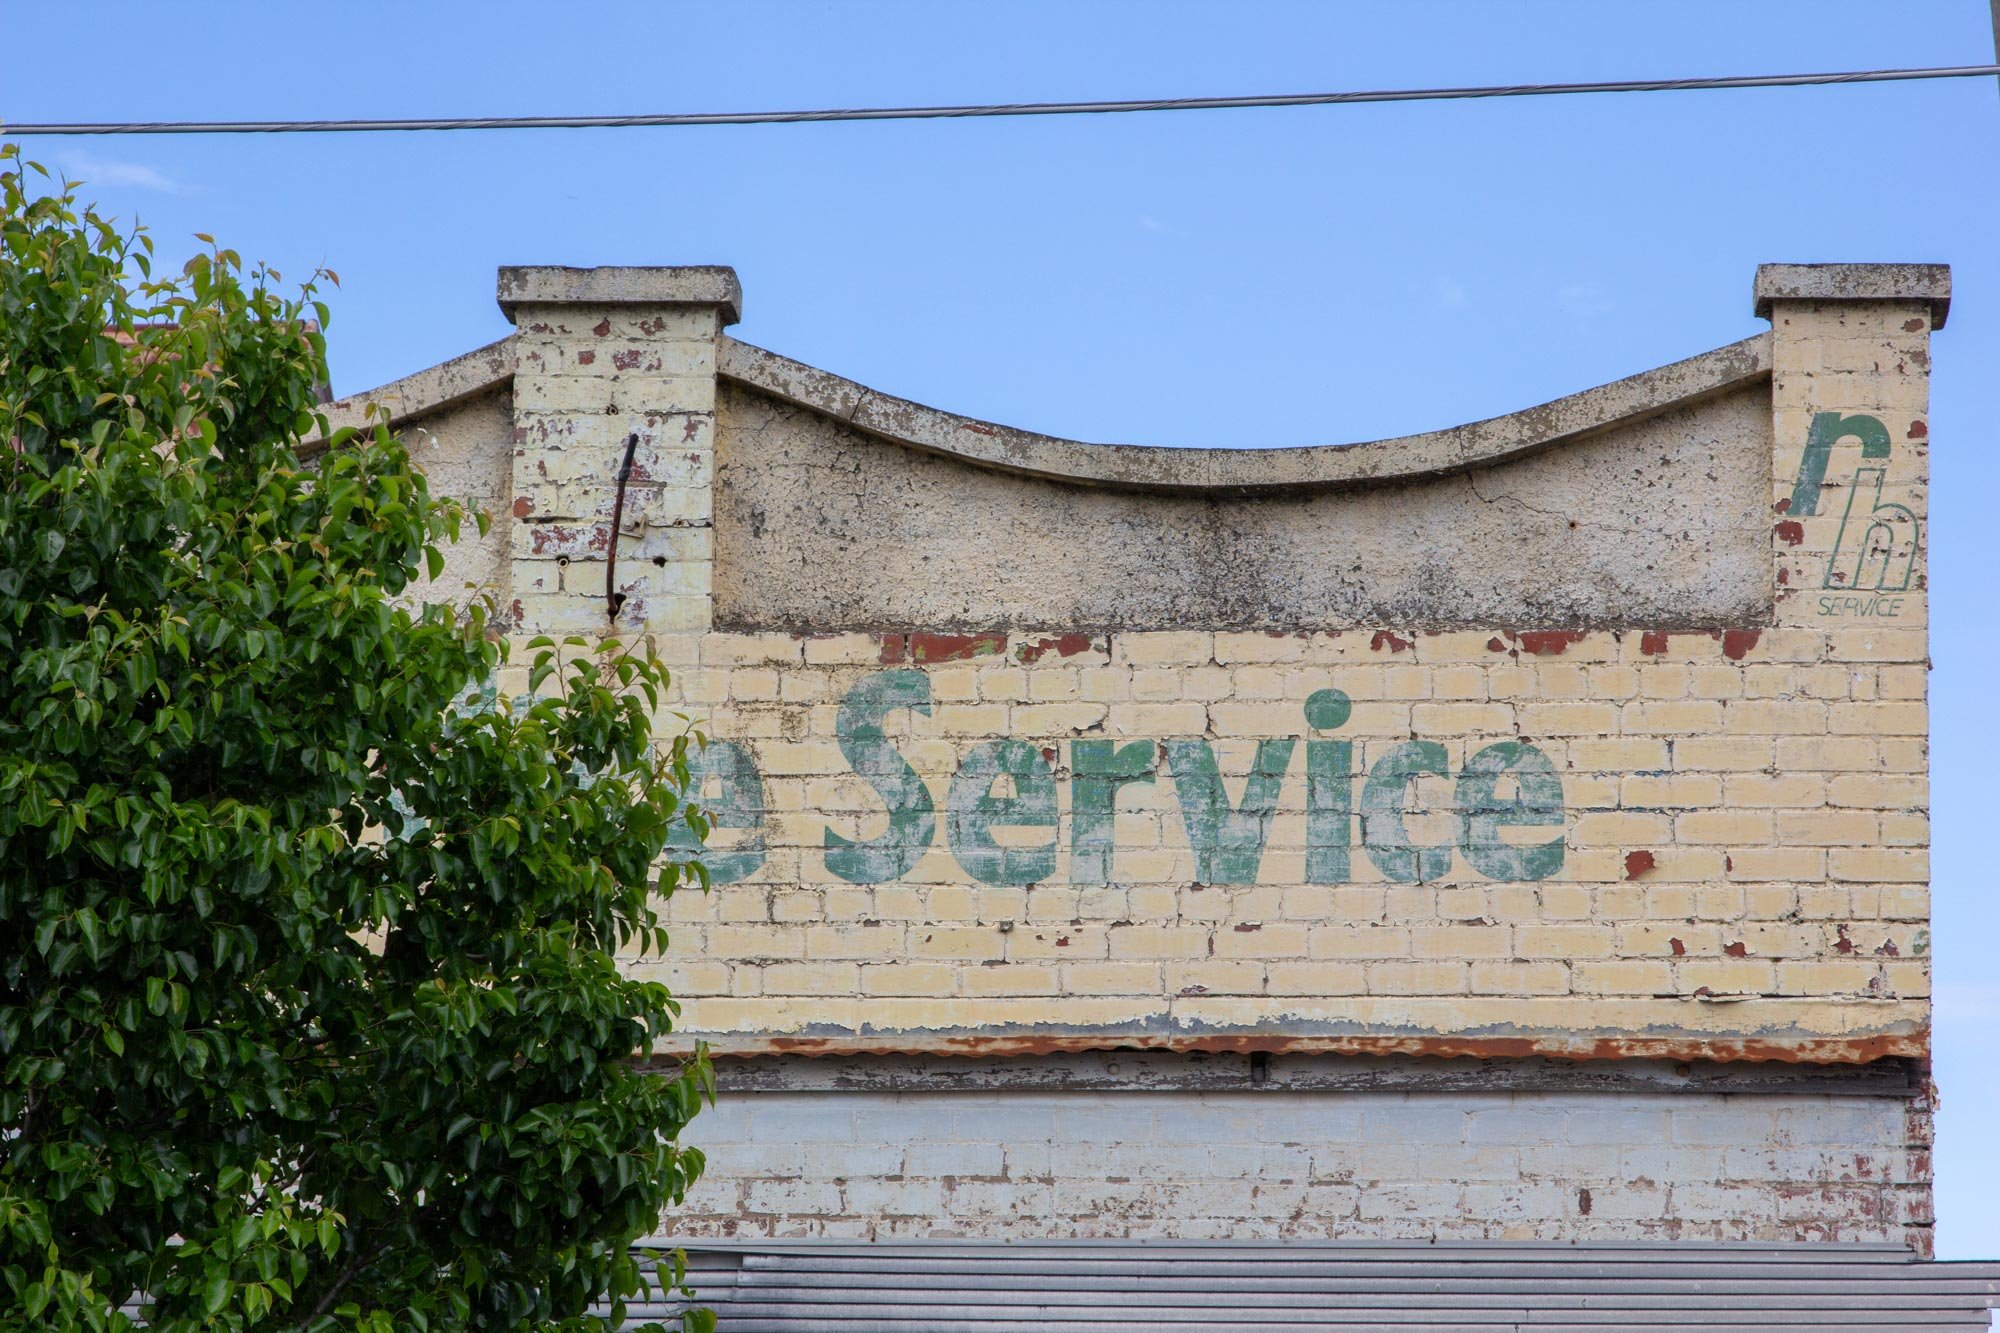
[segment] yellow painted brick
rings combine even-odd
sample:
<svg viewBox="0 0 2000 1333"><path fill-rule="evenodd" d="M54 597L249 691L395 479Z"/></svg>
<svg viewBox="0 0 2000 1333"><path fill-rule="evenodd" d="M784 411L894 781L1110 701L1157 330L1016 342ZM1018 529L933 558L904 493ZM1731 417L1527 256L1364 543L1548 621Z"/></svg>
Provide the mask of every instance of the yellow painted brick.
<svg viewBox="0 0 2000 1333"><path fill-rule="evenodd" d="M1828 729L1834 735L1900 736L1923 736L1928 731L1928 708L1922 702L1896 702L1880 701L1838 704L1831 707Z"/></svg>
<svg viewBox="0 0 2000 1333"><path fill-rule="evenodd" d="M1022 703L1028 700L1028 672L1016 665L983 665L978 674L979 697L983 702Z"/></svg>
<svg viewBox="0 0 2000 1333"><path fill-rule="evenodd" d="M1193 961L1168 963L1165 967L1167 993L1178 995L1221 994L1251 995L1264 993L1267 965L1261 960L1229 959L1202 959Z"/></svg>
<svg viewBox="0 0 2000 1333"><path fill-rule="evenodd" d="M1828 706L1817 701L1756 699L1731 701L1724 708L1724 728L1728 734L1764 736L1793 735L1820 735L1828 729Z"/></svg>
<svg viewBox="0 0 2000 1333"><path fill-rule="evenodd" d="M1711 735L1722 730L1722 704L1705 700L1649 700L1626 704L1621 710L1621 727L1626 735L1679 734Z"/></svg>
<svg viewBox="0 0 2000 1333"><path fill-rule="evenodd" d="M1591 912L1591 891L1580 885L1555 883L1545 881L1539 887L1541 914L1544 919L1555 921L1587 918Z"/></svg>
<svg viewBox="0 0 2000 1333"><path fill-rule="evenodd" d="M704 636L701 642L702 663L707 666L740 666L771 663L793 665L801 664L804 659L804 641L789 634L762 633L744 634L723 633Z"/></svg>
<svg viewBox="0 0 2000 1333"><path fill-rule="evenodd" d="M1829 995L1869 993L1879 973L1879 962L1852 958L1812 961L1789 961L1778 964L1776 970L1778 991L1788 995Z"/></svg>
<svg viewBox="0 0 2000 1333"><path fill-rule="evenodd" d="M1062 990L1070 994L1123 995L1140 995L1155 996L1161 993L1161 970L1158 964L1147 962L1093 962L1066 963L1061 969Z"/></svg>
<svg viewBox="0 0 2000 1333"><path fill-rule="evenodd" d="M1444 959L1489 959L1510 957L1513 951L1508 928L1501 926L1471 926L1445 925L1413 928L1410 932L1412 955L1417 958Z"/></svg>
<svg viewBox="0 0 2000 1333"><path fill-rule="evenodd" d="M1515 932L1515 954L1523 959L1548 959L1605 958L1615 954L1616 937L1611 927L1593 924L1557 925L1520 926Z"/></svg>
<svg viewBox="0 0 2000 1333"><path fill-rule="evenodd" d="M1082 698L1082 674L1073 669L1044 668L1030 671L1028 675L1028 697L1035 702L1067 702Z"/></svg>
<svg viewBox="0 0 2000 1333"><path fill-rule="evenodd" d="M1645 664L1636 668L1639 680L1639 695L1649 699L1671 700L1688 697L1692 684L1692 669L1684 663Z"/></svg>
<svg viewBox="0 0 2000 1333"><path fill-rule="evenodd" d="M1721 799L1723 781L1708 773L1670 773L1626 777L1619 783L1618 802L1626 808L1691 807L1714 805Z"/></svg>
<svg viewBox="0 0 2000 1333"><path fill-rule="evenodd" d="M1314 927L1306 948L1314 959L1409 959L1412 946L1409 929L1384 925L1332 925L1332 927Z"/></svg>
<svg viewBox="0 0 2000 1333"><path fill-rule="evenodd" d="M1675 740L1673 748L1673 767L1679 771L1702 772L1754 771L1771 767L1775 757L1774 742L1765 738L1725 736L1692 736Z"/></svg>
<svg viewBox="0 0 2000 1333"><path fill-rule="evenodd" d="M1444 995L1465 993L1469 983L1469 965L1461 962L1427 961L1383 961L1366 964L1368 993L1378 995Z"/></svg>
<svg viewBox="0 0 2000 1333"><path fill-rule="evenodd" d="M1220 631L1213 634L1212 655L1215 661L1225 664L1248 663L1296 662L1307 659L1313 646L1310 639L1294 635L1280 635L1257 631Z"/></svg>
<svg viewBox="0 0 2000 1333"><path fill-rule="evenodd" d="M1205 632L1175 632L1126 633L1112 636L1112 654L1114 662L1145 666L1205 663L1214 656L1214 636Z"/></svg>
<svg viewBox="0 0 2000 1333"><path fill-rule="evenodd" d="M961 969L941 964L898 963L866 965L860 968L862 992L870 995L945 996L955 993Z"/></svg>
<svg viewBox="0 0 2000 1333"><path fill-rule="evenodd" d="M1668 746L1664 741L1650 738L1617 737L1595 740L1570 741L1566 747L1569 767L1580 771L1619 772L1667 769L1670 763Z"/></svg>
<svg viewBox="0 0 2000 1333"><path fill-rule="evenodd" d="M1483 664L1507 660L1504 653L1496 653L1489 645L1496 640L1505 643L1505 639L1497 639L1496 633L1473 631L1450 631L1418 636L1415 641L1416 660L1424 664Z"/></svg>
<svg viewBox="0 0 2000 1333"><path fill-rule="evenodd" d="M1704 989L1719 995L1761 995L1773 993L1776 987L1776 967L1769 961L1744 958L1696 959L1688 958L1673 964L1682 992L1691 994Z"/></svg>
<svg viewBox="0 0 2000 1333"><path fill-rule="evenodd" d="M1851 662L1885 662L1922 663L1927 660L1926 634L1922 631L1871 627L1839 631L1828 636L1827 655L1831 660Z"/></svg>
<svg viewBox="0 0 2000 1333"><path fill-rule="evenodd" d="M805 958L807 927L772 925L718 925L708 930L707 947L717 956L734 960L758 960L795 961Z"/></svg>
<svg viewBox="0 0 2000 1333"><path fill-rule="evenodd" d="M1877 843L1880 837L1880 819L1873 811L1823 810L1819 811L1784 811L1777 814L1777 833L1780 844L1795 846L1867 846Z"/></svg>
<svg viewBox="0 0 2000 1333"><path fill-rule="evenodd" d="M1908 811L1891 811L1881 814L1882 841L1885 846L1894 848L1927 847L1932 839L1928 814Z"/></svg>
<svg viewBox="0 0 2000 1333"><path fill-rule="evenodd" d="M1689 693L1693 698L1727 700L1735 699L1745 694L1745 673L1734 666L1703 664L1691 668Z"/></svg>
<svg viewBox="0 0 2000 1333"><path fill-rule="evenodd" d="M1526 736L1597 736L1615 732L1619 724L1619 710L1615 704L1600 702L1572 702L1519 705L1516 710L1521 733Z"/></svg>
<svg viewBox="0 0 2000 1333"><path fill-rule="evenodd" d="M1057 993L1058 970L1052 965L1011 963L965 968L960 975L963 993L969 997L1048 995Z"/></svg>
<svg viewBox="0 0 2000 1333"><path fill-rule="evenodd" d="M1618 701L1631 699L1640 695L1640 674L1634 666L1619 664L1594 664L1588 670L1588 688L1590 697Z"/></svg>
<svg viewBox="0 0 2000 1333"><path fill-rule="evenodd" d="M767 964L759 969L762 991L770 995L811 995L818 996L851 995L857 993L861 969L856 963L785 963Z"/></svg>
<svg viewBox="0 0 2000 1333"><path fill-rule="evenodd" d="M1724 781L1722 803L1737 807L1812 807L1825 803L1827 781L1817 774L1754 774L1732 774Z"/></svg>
<svg viewBox="0 0 2000 1333"><path fill-rule="evenodd" d="M1410 699L1425 699L1478 701L1487 699L1489 694L1489 675L1477 665L1456 665L1426 669L1418 668L1401 670L1389 673L1385 681L1387 697Z"/></svg>
<svg viewBox="0 0 2000 1333"><path fill-rule="evenodd" d="M1279 961L1267 965L1266 992L1273 995L1332 996L1366 994L1368 989L1368 974L1363 965L1355 963L1331 963L1319 961Z"/></svg>
<svg viewBox="0 0 2000 1333"><path fill-rule="evenodd" d="M1617 927L1618 953L1622 956L1652 957L1717 956L1722 953L1722 935L1718 926L1689 922L1631 922Z"/></svg>
<svg viewBox="0 0 2000 1333"><path fill-rule="evenodd" d="M1771 842L1773 826L1772 816L1767 812L1736 811L1724 809L1691 812L1677 816L1674 822L1674 838L1682 843L1741 846L1761 846Z"/></svg>
<svg viewBox="0 0 2000 1333"><path fill-rule="evenodd" d="M1112 927L1109 932L1110 956L1115 959L1167 959L1205 956L1211 933L1206 927L1195 925L1168 925L1135 924Z"/></svg>
<svg viewBox="0 0 2000 1333"><path fill-rule="evenodd" d="M805 932L807 958L815 960L848 959L888 959L904 955L905 930L900 926L846 924L808 927Z"/></svg>
<svg viewBox="0 0 2000 1333"><path fill-rule="evenodd" d="M1834 880L1879 883L1909 882L1924 883L1928 881L1930 870L1928 850L1920 847L1898 848L1844 848L1834 849L1830 855L1830 875Z"/></svg>
<svg viewBox="0 0 2000 1333"><path fill-rule="evenodd" d="M1673 825L1671 817L1659 814L1613 811L1588 813L1577 818L1571 826L1571 839L1575 845L1614 845L1642 848L1667 842L1671 838Z"/></svg>
<svg viewBox="0 0 2000 1333"><path fill-rule="evenodd" d="M1567 994L1571 988L1571 969L1565 962L1547 961L1486 961L1475 961L1470 968L1469 988L1472 994L1514 996Z"/></svg>
<svg viewBox="0 0 2000 1333"><path fill-rule="evenodd" d="M1109 705L1109 732L1118 737L1165 738L1202 735L1208 728L1208 710L1200 703L1133 703ZM1286 733L1267 731L1258 734L1269 735Z"/></svg>
<svg viewBox="0 0 2000 1333"><path fill-rule="evenodd" d="M1307 951L1308 927L1300 923L1276 922L1268 923L1240 922L1232 927L1216 931L1213 941L1213 952L1218 957L1281 958L1304 957Z"/></svg>
<svg viewBox="0 0 2000 1333"><path fill-rule="evenodd" d="M1926 806L1929 796L1929 784L1925 777L1899 774L1868 773L1839 775L1828 782L1828 801L1835 806L1883 809L1911 809Z"/></svg>
<svg viewBox="0 0 2000 1333"><path fill-rule="evenodd" d="M1613 995L1657 995L1675 992L1675 983L1671 964L1663 961L1623 959L1615 961L1581 961L1572 966L1572 990L1578 994Z"/></svg>
<svg viewBox="0 0 2000 1333"><path fill-rule="evenodd" d="M1878 690L1881 698L1895 700L1921 700L1927 697L1928 674L1927 667L1913 666L1883 666L1878 673Z"/></svg>
<svg viewBox="0 0 2000 1333"><path fill-rule="evenodd" d="M1883 766L1882 743L1876 740L1860 737L1789 737L1778 740L1775 748L1776 767L1781 771L1808 771L1831 772L1876 770Z"/></svg>
<svg viewBox="0 0 2000 1333"><path fill-rule="evenodd" d="M1412 728L1426 738L1464 735L1501 737L1513 734L1513 709L1507 705L1494 703L1448 703L1433 702L1415 704L1411 710Z"/></svg>

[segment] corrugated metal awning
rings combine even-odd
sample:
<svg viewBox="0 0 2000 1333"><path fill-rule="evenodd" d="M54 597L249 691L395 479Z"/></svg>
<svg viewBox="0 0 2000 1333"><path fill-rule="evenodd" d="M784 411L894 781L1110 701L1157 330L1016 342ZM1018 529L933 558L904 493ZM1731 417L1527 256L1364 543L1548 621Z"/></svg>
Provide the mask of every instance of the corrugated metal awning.
<svg viewBox="0 0 2000 1333"><path fill-rule="evenodd" d="M1502 1329L1559 1329L1567 1333L1668 1327L1794 1333L1856 1329L1985 1329L2000 1297L2000 1263L1920 1262L1901 1246L1858 1244L1608 1244L1337 1242L942 1241L684 1240L698 1303L717 1312L720 1333L899 1333L1301 1333L1305 1330L1492 1333ZM630 1310L632 1320L669 1317L680 1305L656 1301Z"/></svg>

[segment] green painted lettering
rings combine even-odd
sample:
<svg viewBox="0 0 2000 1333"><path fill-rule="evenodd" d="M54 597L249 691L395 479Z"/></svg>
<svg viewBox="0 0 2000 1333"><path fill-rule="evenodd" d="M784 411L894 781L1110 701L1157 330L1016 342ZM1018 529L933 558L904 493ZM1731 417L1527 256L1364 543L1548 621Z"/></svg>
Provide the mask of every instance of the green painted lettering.
<svg viewBox="0 0 2000 1333"><path fill-rule="evenodd" d="M1413 845L1405 823L1410 782L1424 773L1446 775L1448 756L1443 744L1425 741L1398 744L1373 765L1363 789L1361 803L1364 850L1371 861L1386 878L1399 883L1431 882L1448 875L1453 861L1453 844Z"/></svg>
<svg viewBox="0 0 2000 1333"><path fill-rule="evenodd" d="M1821 490L1833 446L1841 439L1851 436L1862 441L1864 458L1889 458L1893 444L1886 428L1876 417L1861 415L1843 417L1839 412L1821 412L1815 414L1809 426L1808 439L1801 458L1791 499L1786 511L1788 518L1799 519L1818 514Z"/></svg>
<svg viewBox="0 0 2000 1333"><path fill-rule="evenodd" d="M681 864L698 858L708 870L711 884L721 885L743 880L760 868L766 857L764 818L766 806L764 785L753 756L743 745L727 740L710 740L705 748L688 756L691 801L713 830L747 831L750 835L728 850L701 852L702 842L688 824L677 824L668 842L669 859Z"/></svg>
<svg viewBox="0 0 2000 1333"><path fill-rule="evenodd" d="M1070 883L1101 884L1110 882L1115 846L1114 834L1117 791L1129 783L1153 784L1157 758L1156 746L1150 742L1135 742L1120 746L1109 740L1078 740L1071 743L1072 839Z"/></svg>
<svg viewBox="0 0 2000 1333"><path fill-rule="evenodd" d="M969 750L952 780L947 803L947 842L960 865L974 878L994 885L1025 885L1047 879L1055 871L1056 849L1054 841L1031 847L1002 847L993 836L997 827L1056 828L1058 820L1057 792L1052 769L1035 745L1012 739L982 743ZM992 789L1002 777L1012 781L1013 794L996 797Z"/></svg>
<svg viewBox="0 0 2000 1333"><path fill-rule="evenodd" d="M1555 875L1564 864L1565 844L1563 837L1537 844L1515 845L1502 841L1499 830L1512 827L1561 827L1565 822L1563 784L1547 755L1530 743L1509 741L1489 745L1470 758L1456 785L1456 797L1460 826L1460 848L1469 863L1484 876L1503 881L1537 881ZM1501 776L1512 775L1516 790L1510 798L1499 795Z"/></svg>
<svg viewBox="0 0 2000 1333"><path fill-rule="evenodd" d="M1309 739L1306 746L1307 799L1305 881L1319 884L1346 883L1350 874L1353 746L1351 742ZM1328 689L1314 692L1306 701L1304 711L1309 727L1330 731L1344 725L1351 715L1351 701L1343 691Z"/></svg>
<svg viewBox="0 0 2000 1333"><path fill-rule="evenodd" d="M825 863L829 872L851 883L868 884L885 882L909 874L935 840L935 803L923 780L884 735L881 722L891 712L905 707L928 716L931 710L929 678L922 671L898 670L878 673L862 680L845 696L836 718L836 738L852 770L869 782L888 808L888 828L878 838L855 841L829 830L824 831Z"/></svg>
<svg viewBox="0 0 2000 1333"><path fill-rule="evenodd" d="M1259 740L1240 806L1231 807L1212 745L1202 740L1171 740L1163 742L1195 860L1199 882L1210 884L1254 884L1275 814L1280 789L1296 742L1292 738Z"/></svg>

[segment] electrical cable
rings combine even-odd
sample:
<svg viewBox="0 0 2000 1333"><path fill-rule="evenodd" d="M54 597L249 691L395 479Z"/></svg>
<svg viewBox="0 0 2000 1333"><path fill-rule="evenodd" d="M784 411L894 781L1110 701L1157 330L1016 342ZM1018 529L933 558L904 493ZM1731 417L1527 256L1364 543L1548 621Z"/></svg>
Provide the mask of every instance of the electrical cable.
<svg viewBox="0 0 2000 1333"><path fill-rule="evenodd" d="M320 120L0 123L0 133L8 137L164 134L254 134L713 126L1102 114L1165 111L1296 107L1601 93L1723 90L1896 82L2000 76L2000 64L1775 75L1337 92L1256 96L711 113Z"/></svg>

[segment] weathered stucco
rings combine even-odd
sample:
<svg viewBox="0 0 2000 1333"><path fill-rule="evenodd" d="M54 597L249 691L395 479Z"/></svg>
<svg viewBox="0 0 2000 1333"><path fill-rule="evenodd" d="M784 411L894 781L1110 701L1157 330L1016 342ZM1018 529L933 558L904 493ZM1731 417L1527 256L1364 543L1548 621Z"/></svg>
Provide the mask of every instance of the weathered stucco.
<svg viewBox="0 0 2000 1333"><path fill-rule="evenodd" d="M1073 630L1516 626L1539 629L1636 625L1698 629L1763 623L1770 615L1767 501L1770 446L1768 392L1757 385L1505 462L1365 488L1302 485L1276 493L1136 491L1012 474L892 443L751 389L725 383L718 398L715 623L725 629L989 629L1033 624Z"/></svg>

